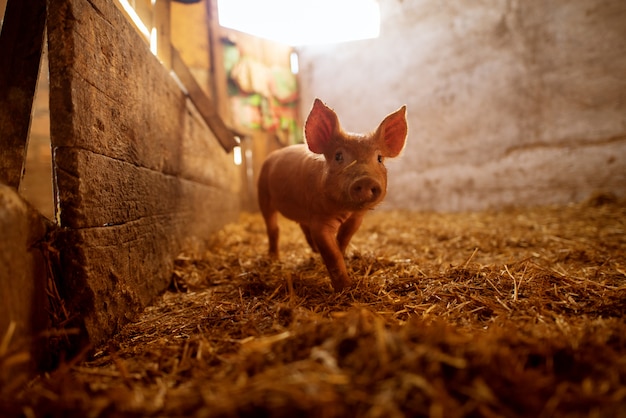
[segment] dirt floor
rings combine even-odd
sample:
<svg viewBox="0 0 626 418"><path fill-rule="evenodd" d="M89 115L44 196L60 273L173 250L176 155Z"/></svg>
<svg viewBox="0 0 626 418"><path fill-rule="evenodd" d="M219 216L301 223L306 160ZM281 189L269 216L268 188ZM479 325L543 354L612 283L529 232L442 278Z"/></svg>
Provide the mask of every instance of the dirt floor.
<svg viewBox="0 0 626 418"><path fill-rule="evenodd" d="M348 262L356 287L335 295L322 262L308 248L296 224L282 221L281 262L271 262L266 256L266 236L260 215L246 215L214 237L211 251L201 257L182 256L178 259L170 290L103 347L72 360L16 392L3 391L2 401L7 415L108 417L121 416L164 416L231 417L240 416L391 417L414 416L447 417L609 417L626 416L626 203L604 195L572 206L460 214L443 214L377 211L370 213L348 252Z"/></svg>

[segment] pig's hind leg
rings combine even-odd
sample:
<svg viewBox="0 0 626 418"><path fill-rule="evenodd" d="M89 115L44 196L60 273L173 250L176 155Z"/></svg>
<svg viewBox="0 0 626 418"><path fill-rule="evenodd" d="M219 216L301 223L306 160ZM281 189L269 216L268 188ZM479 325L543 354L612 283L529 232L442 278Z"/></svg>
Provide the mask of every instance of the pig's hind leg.
<svg viewBox="0 0 626 418"><path fill-rule="evenodd" d="M310 229L307 225L301 224L299 224L301 229L303 232L305 236L306 240L313 252L317 253L320 251L319 250L316 244L312 238Z"/></svg>
<svg viewBox="0 0 626 418"><path fill-rule="evenodd" d="M279 258L278 244L279 238L278 215L277 211L266 213L262 213L265 221L269 244L269 253L270 257L275 258Z"/></svg>
<svg viewBox="0 0 626 418"><path fill-rule="evenodd" d="M269 253L270 257L275 258L279 257L278 245L279 237L278 212L272 204L267 192L262 192L261 187L259 190L259 206L265 222L269 245Z"/></svg>

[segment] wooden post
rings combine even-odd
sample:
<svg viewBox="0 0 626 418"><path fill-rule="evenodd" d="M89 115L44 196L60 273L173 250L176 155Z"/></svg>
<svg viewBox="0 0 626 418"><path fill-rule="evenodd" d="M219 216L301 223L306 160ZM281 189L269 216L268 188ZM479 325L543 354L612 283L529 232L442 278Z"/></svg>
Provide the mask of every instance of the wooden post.
<svg viewBox="0 0 626 418"><path fill-rule="evenodd" d="M230 108L230 102L227 90L227 75L224 66L224 48L222 42L222 32L219 24L217 0L209 0L206 4L209 21L210 52L211 68L211 76L214 101L217 107L218 113L221 118L228 126L235 126Z"/></svg>
<svg viewBox="0 0 626 418"><path fill-rule="evenodd" d="M23 175L30 126L33 101L36 88L42 50L46 18L46 0L8 0L0 40L0 180L17 191Z"/></svg>
<svg viewBox="0 0 626 418"><path fill-rule="evenodd" d="M157 56L165 67L165 68L170 69L172 68L171 57L171 25L170 0L156 0L153 11L153 25L157 32Z"/></svg>

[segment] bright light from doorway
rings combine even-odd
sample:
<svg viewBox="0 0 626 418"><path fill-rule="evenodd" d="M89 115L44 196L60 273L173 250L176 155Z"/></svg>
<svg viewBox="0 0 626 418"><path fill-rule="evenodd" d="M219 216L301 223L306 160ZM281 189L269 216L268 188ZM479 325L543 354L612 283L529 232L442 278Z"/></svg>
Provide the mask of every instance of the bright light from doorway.
<svg viewBox="0 0 626 418"><path fill-rule="evenodd" d="M296 46L310 44L336 43L354 40L375 38L379 36L380 20L380 12L378 0L218 0L219 21L222 26L289 45Z"/></svg>
<svg viewBox="0 0 626 418"><path fill-rule="evenodd" d="M242 151L240 146L235 146L233 149L233 156L234 164L238 166L242 164Z"/></svg>

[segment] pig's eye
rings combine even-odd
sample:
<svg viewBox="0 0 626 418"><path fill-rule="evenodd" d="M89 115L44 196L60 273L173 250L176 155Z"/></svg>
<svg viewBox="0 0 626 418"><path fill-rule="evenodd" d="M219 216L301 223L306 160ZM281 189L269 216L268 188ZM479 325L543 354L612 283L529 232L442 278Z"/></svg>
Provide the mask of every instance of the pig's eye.
<svg viewBox="0 0 626 418"><path fill-rule="evenodd" d="M343 160L343 154L341 152L337 152L335 155L335 161L340 162L344 161Z"/></svg>
<svg viewBox="0 0 626 418"><path fill-rule="evenodd" d="M377 158L379 163L383 163L383 156L379 154Z"/></svg>

